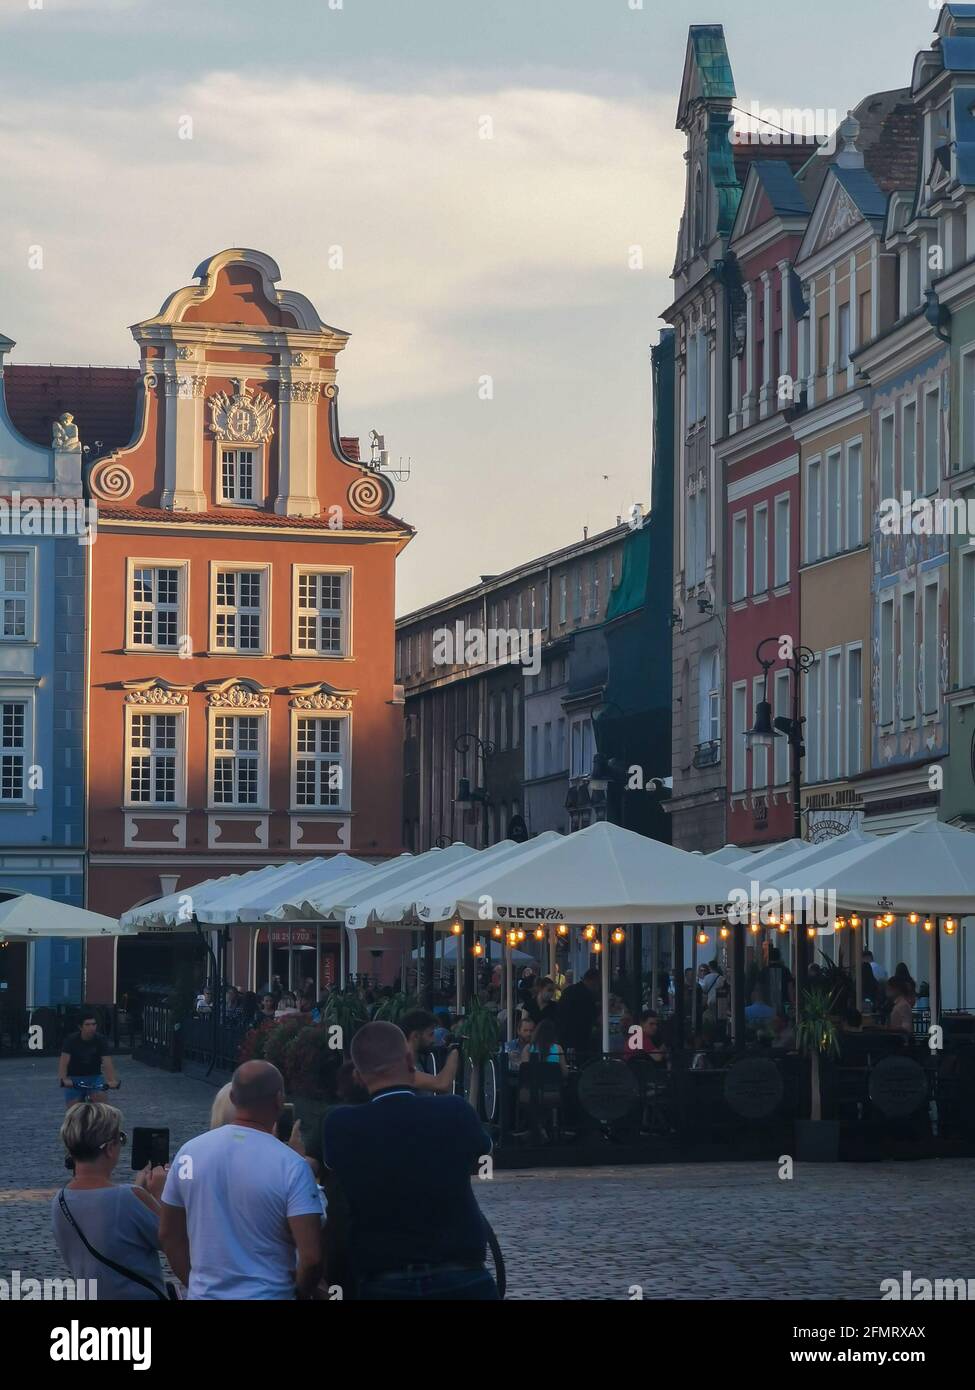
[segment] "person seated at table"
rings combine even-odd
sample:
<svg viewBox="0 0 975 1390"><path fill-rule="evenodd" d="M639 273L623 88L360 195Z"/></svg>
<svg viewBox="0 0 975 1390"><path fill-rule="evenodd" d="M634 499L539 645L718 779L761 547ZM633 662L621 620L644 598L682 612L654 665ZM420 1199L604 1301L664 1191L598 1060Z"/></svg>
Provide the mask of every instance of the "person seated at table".
<svg viewBox="0 0 975 1390"><path fill-rule="evenodd" d="M522 1055L531 1044L536 1026L532 1018L523 1012L518 1024L516 1036L504 1044L504 1050L509 1060L509 1065L516 1070L521 1061Z"/></svg>
<svg viewBox="0 0 975 1390"><path fill-rule="evenodd" d="M767 1025L771 1019L775 1016L775 1012L768 1003L764 1001L761 990L756 987L751 993L751 1001L744 1011L746 1022L755 1026Z"/></svg>
<svg viewBox="0 0 975 1390"><path fill-rule="evenodd" d="M889 1011L887 1026L888 1031L900 1033L909 1036L913 1035L913 1006L914 1000L913 981L909 987L903 979L895 975L888 979L886 988Z"/></svg>
<svg viewBox="0 0 975 1390"><path fill-rule="evenodd" d="M645 1010L640 1014L639 1029L630 1028L625 1055L629 1061L634 1058L644 1058L658 1064L666 1063L668 1055L668 1049L659 1036L660 1023L658 1014L652 1010Z"/></svg>
<svg viewBox="0 0 975 1390"><path fill-rule="evenodd" d="M531 1040L523 1050L521 1059L523 1063L528 1063L535 1056L540 1057L545 1065L558 1066L563 1077L567 1077L569 1073L568 1064L561 1046L558 1043L555 1023L547 1019L535 1027Z"/></svg>

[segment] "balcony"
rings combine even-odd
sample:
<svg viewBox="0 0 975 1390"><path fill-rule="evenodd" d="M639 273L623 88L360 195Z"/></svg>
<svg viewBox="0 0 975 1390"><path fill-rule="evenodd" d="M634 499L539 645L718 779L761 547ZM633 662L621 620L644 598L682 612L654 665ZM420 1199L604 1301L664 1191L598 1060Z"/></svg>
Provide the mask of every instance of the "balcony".
<svg viewBox="0 0 975 1390"><path fill-rule="evenodd" d="M721 761L721 740L716 740L698 744L695 748L692 760L693 767L699 770L717 766Z"/></svg>

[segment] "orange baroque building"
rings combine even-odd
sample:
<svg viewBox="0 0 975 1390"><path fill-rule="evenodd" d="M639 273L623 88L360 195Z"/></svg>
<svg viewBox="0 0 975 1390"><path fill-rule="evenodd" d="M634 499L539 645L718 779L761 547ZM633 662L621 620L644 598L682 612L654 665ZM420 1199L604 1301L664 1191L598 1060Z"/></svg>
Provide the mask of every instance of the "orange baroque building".
<svg viewBox="0 0 975 1390"><path fill-rule="evenodd" d="M98 537L89 550L88 761L88 906L109 915L203 880L295 858L341 852L376 861L400 850L402 708L394 686L394 561L414 533L391 514L392 484L358 458L358 441L339 437L336 408L336 361L349 336L323 322L306 296L277 288L279 269L264 253L232 248L207 260L196 272L199 283L172 293L158 314L132 327L141 356L133 441L92 463L87 483L98 508ZM146 938L88 944L86 987L88 1000L100 1002L169 978L192 942ZM268 970L282 971L279 956L248 949L251 933L234 931L227 976L243 988L260 988ZM335 978L337 931L321 928L319 987ZM374 973L380 959L363 940L358 969ZM314 950L293 970L304 977Z"/></svg>

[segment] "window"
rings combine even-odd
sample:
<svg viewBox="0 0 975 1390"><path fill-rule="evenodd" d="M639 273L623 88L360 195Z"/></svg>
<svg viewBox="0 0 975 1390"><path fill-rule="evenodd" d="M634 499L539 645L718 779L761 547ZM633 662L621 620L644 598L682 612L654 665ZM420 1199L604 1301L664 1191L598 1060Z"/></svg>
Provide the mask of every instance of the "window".
<svg viewBox="0 0 975 1390"><path fill-rule="evenodd" d="M746 751L745 734L748 727L747 720L747 683L741 682L732 687L732 792L743 792L746 788Z"/></svg>
<svg viewBox="0 0 975 1390"><path fill-rule="evenodd" d="M581 566L577 566L574 573L573 600L573 618L576 622L581 618L583 610L582 579L582 571Z"/></svg>
<svg viewBox="0 0 975 1390"><path fill-rule="evenodd" d="M940 483L941 465L940 438L941 423L940 388L926 393L924 400L924 457L923 490L927 495L936 491ZM963 401L963 409L967 407Z"/></svg>
<svg viewBox="0 0 975 1390"><path fill-rule="evenodd" d="M752 787L756 790L766 789L768 785L768 748L756 746L752 750ZM766 685L764 677L759 676L753 679L752 700L752 711L757 710L758 704L766 699Z"/></svg>
<svg viewBox="0 0 975 1390"><path fill-rule="evenodd" d="M821 695L822 663L818 655L809 668L806 677L805 743L806 747L806 781L810 783L819 782L823 778L822 762Z"/></svg>
<svg viewBox="0 0 975 1390"><path fill-rule="evenodd" d="M894 660L894 599L890 597L882 600L880 618L880 722L883 726L893 723Z"/></svg>
<svg viewBox="0 0 975 1390"><path fill-rule="evenodd" d="M758 594L766 593L768 587L768 504L762 504L754 508L753 515L753 593Z"/></svg>
<svg viewBox="0 0 975 1390"><path fill-rule="evenodd" d="M880 424L880 487L881 495L879 501L895 498L894 445L894 417L892 413L882 417Z"/></svg>
<svg viewBox="0 0 975 1390"><path fill-rule="evenodd" d="M567 620L567 575L564 573L559 576L559 624L565 624Z"/></svg>
<svg viewBox="0 0 975 1390"><path fill-rule="evenodd" d="M847 724L846 755L847 759L846 774L851 777L860 773L863 769L862 733L863 729L863 703L862 650L859 646L849 647L847 654L847 683L846 716Z"/></svg>
<svg viewBox="0 0 975 1390"><path fill-rule="evenodd" d="M975 466L975 347L964 353L962 361L962 393L960 407L962 414L962 434L959 465L963 470Z"/></svg>
<svg viewBox="0 0 975 1390"><path fill-rule="evenodd" d="M344 718L299 715L294 721L293 804L295 808L336 809L346 805L344 794L348 781L346 770L349 720Z"/></svg>
<svg viewBox="0 0 975 1390"><path fill-rule="evenodd" d="M552 753L552 722L545 722L542 749L541 775L545 776L554 771Z"/></svg>
<svg viewBox="0 0 975 1390"><path fill-rule="evenodd" d="M790 531L791 521L790 517L791 507L789 495L777 497L774 504L775 532L774 583L777 588L786 585L790 579Z"/></svg>
<svg viewBox="0 0 975 1390"><path fill-rule="evenodd" d="M0 803L22 802L26 800L26 788L28 757L28 705L26 701L5 700L0 705Z"/></svg>
<svg viewBox="0 0 975 1390"><path fill-rule="evenodd" d="M959 674L960 683L963 688L975 687L975 549L968 549L961 552L960 559L960 609L961 646Z"/></svg>
<svg viewBox="0 0 975 1390"><path fill-rule="evenodd" d="M698 167L695 174L694 195L693 226L693 250L700 248L704 240L704 216L705 212L704 203L704 188L701 168Z"/></svg>
<svg viewBox="0 0 975 1390"><path fill-rule="evenodd" d="M913 492L917 489L917 402L904 402L902 417L902 463L901 480L903 489Z"/></svg>
<svg viewBox="0 0 975 1390"><path fill-rule="evenodd" d="M591 719L588 715L585 719L574 722L571 729L572 747L572 760L570 774L573 777L589 776L592 769L594 743Z"/></svg>
<svg viewBox="0 0 975 1390"><path fill-rule="evenodd" d="M810 461L807 469L806 492L806 561L811 563L821 558L821 462L818 458Z"/></svg>
<svg viewBox="0 0 975 1390"><path fill-rule="evenodd" d="M254 506L262 502L259 451L253 448L221 448L220 481L219 500L224 503Z"/></svg>
<svg viewBox="0 0 975 1390"><path fill-rule="evenodd" d="M842 454L838 450L828 454L826 460L826 555L836 555L842 548L842 516L843 500L842 477Z"/></svg>
<svg viewBox="0 0 975 1390"><path fill-rule="evenodd" d="M868 289L860 293L858 297L858 342L862 345L870 341L873 335L872 324L872 306L871 291Z"/></svg>
<svg viewBox="0 0 975 1390"><path fill-rule="evenodd" d="M214 597L212 650L228 652L264 652L264 639L262 612L267 569L236 569L214 568Z"/></svg>
<svg viewBox="0 0 975 1390"><path fill-rule="evenodd" d="M528 778L534 778L542 775L539 760L539 731L538 726L532 725L530 731L528 765Z"/></svg>
<svg viewBox="0 0 975 1390"><path fill-rule="evenodd" d="M702 331L698 336L698 358L697 362L698 374L698 409L697 418L699 422L707 419L709 406L710 360L709 342L706 334Z"/></svg>
<svg viewBox="0 0 975 1390"><path fill-rule="evenodd" d="M293 653L327 656L347 656L348 614L349 610L348 595L350 572L321 571L296 569L294 575L294 618Z"/></svg>
<svg viewBox="0 0 975 1390"><path fill-rule="evenodd" d="M564 771L567 767L566 722L564 717L560 717L558 721L556 739L556 762L555 771Z"/></svg>
<svg viewBox="0 0 975 1390"><path fill-rule="evenodd" d="M217 714L213 720L212 800L213 806L258 806L262 801L262 751L264 716L234 716Z"/></svg>
<svg viewBox="0 0 975 1390"><path fill-rule="evenodd" d="M543 630L547 630L549 626L549 579L547 575L542 587L542 607L541 626Z"/></svg>
<svg viewBox="0 0 975 1390"><path fill-rule="evenodd" d="M900 713L902 721L912 720L916 714L916 682L917 678L916 663L916 609L915 592L911 590L903 594L901 600L901 650L900 673Z"/></svg>
<svg viewBox="0 0 975 1390"><path fill-rule="evenodd" d="M592 562L591 569L591 578L589 592L590 601L589 610L590 617L598 614L599 610L599 561L597 559Z"/></svg>
<svg viewBox="0 0 975 1390"><path fill-rule="evenodd" d="M732 601L739 601L747 597L747 513L739 513L733 519L732 556Z"/></svg>
<svg viewBox="0 0 975 1390"><path fill-rule="evenodd" d="M703 576L698 574L698 493L691 493L686 500L686 528L685 547L686 551L685 562L686 575L685 580L689 587L696 585Z"/></svg>
<svg viewBox="0 0 975 1390"><path fill-rule="evenodd" d="M0 551L0 638L10 641L32 640L33 627L30 597L31 554L27 551Z"/></svg>
<svg viewBox="0 0 975 1390"><path fill-rule="evenodd" d="M851 344L850 335L850 304L847 302L838 306L837 317L837 364L839 369L846 370L849 365Z"/></svg>
<svg viewBox="0 0 975 1390"><path fill-rule="evenodd" d="M847 445L846 492L846 515L847 531L846 544L848 549L854 549L863 543L863 489L862 444L858 441Z"/></svg>
<svg viewBox="0 0 975 1390"><path fill-rule="evenodd" d="M940 701L939 659L940 655L939 610L939 584L935 581L925 585L923 593L923 714L930 715L938 713Z"/></svg>
<svg viewBox="0 0 975 1390"><path fill-rule="evenodd" d="M182 739L186 715L176 713L158 714L142 713L131 709L129 713L126 772L127 805L176 805L184 802Z"/></svg>
<svg viewBox="0 0 975 1390"><path fill-rule="evenodd" d="M499 711L500 709L498 747L500 751L508 750L509 744L508 717L508 698L506 690L499 693Z"/></svg>
<svg viewBox="0 0 975 1390"><path fill-rule="evenodd" d="M720 739L721 694L720 681L720 658L717 650L713 649L702 654L699 666L699 719L698 740L700 744L717 743Z"/></svg>
<svg viewBox="0 0 975 1390"><path fill-rule="evenodd" d="M179 648L180 618L186 574L186 565L149 566L138 562L129 565L129 595L128 640L130 647L135 648L175 651Z"/></svg>
<svg viewBox="0 0 975 1390"><path fill-rule="evenodd" d="M515 686L512 690L512 704L511 745L513 749L519 747L520 741L521 690Z"/></svg>
<svg viewBox="0 0 975 1390"><path fill-rule="evenodd" d="M697 363L699 335L694 333L689 336L687 346L685 382L686 408L686 427L688 431L695 425L698 419L698 368Z"/></svg>
<svg viewBox="0 0 975 1390"><path fill-rule="evenodd" d="M824 724L825 743L824 776L826 780L835 780L842 775L843 729L842 675L842 651L836 650L825 654L825 691Z"/></svg>
<svg viewBox="0 0 975 1390"><path fill-rule="evenodd" d="M788 670L781 670L775 673L773 715L777 718L791 718L791 678ZM790 776L790 746L787 738L780 735L774 739L773 750L774 762L773 773L775 786L788 784Z"/></svg>

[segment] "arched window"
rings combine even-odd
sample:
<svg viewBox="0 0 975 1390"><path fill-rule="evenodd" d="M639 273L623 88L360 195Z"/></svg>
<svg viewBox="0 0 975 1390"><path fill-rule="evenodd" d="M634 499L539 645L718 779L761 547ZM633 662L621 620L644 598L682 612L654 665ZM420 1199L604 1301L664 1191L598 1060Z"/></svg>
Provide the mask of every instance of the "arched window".
<svg viewBox="0 0 975 1390"><path fill-rule="evenodd" d="M698 167L695 176L692 217L694 250L700 248L704 240L705 228L704 188L701 168Z"/></svg>

